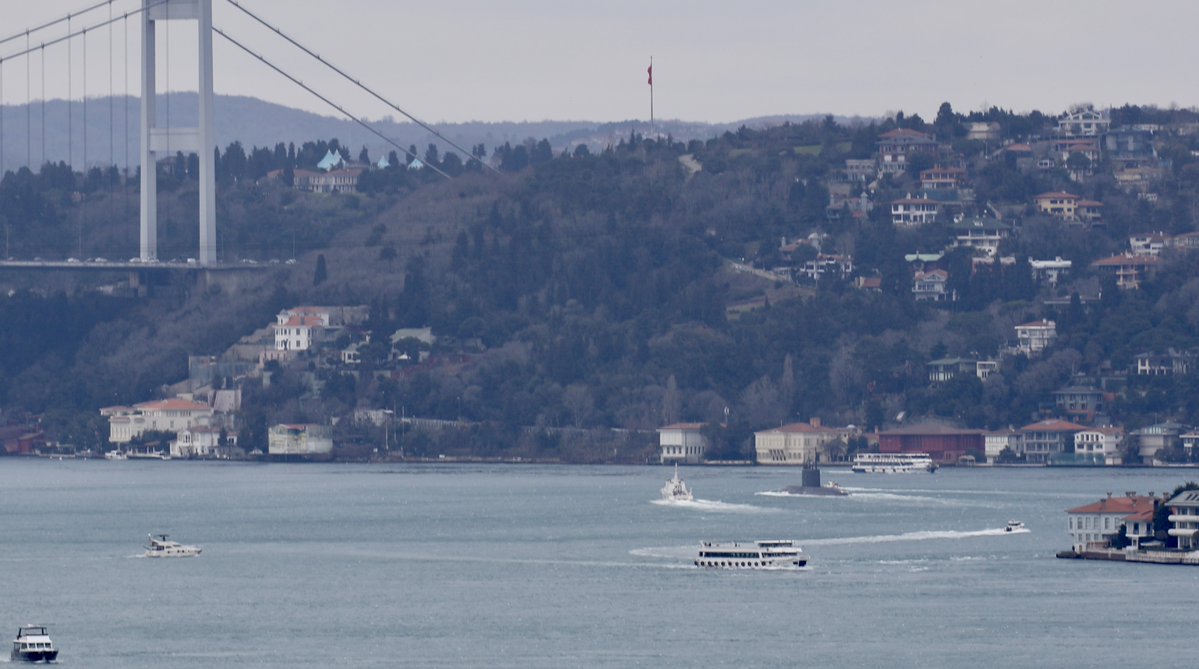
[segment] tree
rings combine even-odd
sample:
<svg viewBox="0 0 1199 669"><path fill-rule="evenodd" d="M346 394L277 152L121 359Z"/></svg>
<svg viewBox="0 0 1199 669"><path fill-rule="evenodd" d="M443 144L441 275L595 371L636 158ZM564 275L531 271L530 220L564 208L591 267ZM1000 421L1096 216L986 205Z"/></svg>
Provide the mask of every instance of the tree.
<svg viewBox="0 0 1199 669"><path fill-rule="evenodd" d="M323 254L319 254L317 260L313 278L313 285L318 286L328 279L326 261Z"/></svg>
<svg viewBox="0 0 1199 669"><path fill-rule="evenodd" d="M363 146L358 156L358 162L362 164L370 164L370 157L367 148Z"/></svg>

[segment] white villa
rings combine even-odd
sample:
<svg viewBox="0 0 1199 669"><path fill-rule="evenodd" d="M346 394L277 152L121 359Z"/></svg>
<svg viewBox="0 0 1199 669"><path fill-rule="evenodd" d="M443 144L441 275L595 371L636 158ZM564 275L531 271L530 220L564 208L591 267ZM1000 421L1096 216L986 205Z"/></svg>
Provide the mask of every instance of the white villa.
<svg viewBox="0 0 1199 669"><path fill-rule="evenodd" d="M177 439L170 442L170 453L173 458L206 457L216 456L221 445L220 441L221 429L216 427L200 426L193 426L180 431L177 435ZM226 433L226 445L236 445L237 435L232 433Z"/></svg>
<svg viewBox="0 0 1199 669"><path fill-rule="evenodd" d="M1111 465L1116 466L1123 464L1122 457L1119 447L1124 437L1124 429L1119 427L1096 427L1076 433L1074 439L1074 446L1076 455L1090 460L1097 464Z"/></svg>
<svg viewBox="0 0 1199 669"><path fill-rule="evenodd" d="M189 400L176 398L139 403L131 407L108 407L101 409L101 415L108 417L110 426L109 442L116 444L127 443L148 431L177 432L193 427L210 425L214 414L213 408L206 404Z"/></svg>
<svg viewBox="0 0 1199 669"><path fill-rule="evenodd" d="M274 326L275 350L306 351L320 341L325 330L330 327L330 310L322 307L298 307L291 309L286 309L277 314Z"/></svg>
<svg viewBox="0 0 1199 669"><path fill-rule="evenodd" d="M677 423L658 428L661 463L699 464L703 461L707 445L706 440L702 434L703 423Z"/></svg>
<svg viewBox="0 0 1199 669"><path fill-rule="evenodd" d="M841 438L847 438L852 433L849 428L823 427L819 418L813 418L810 423L794 423L755 433L755 449L758 464L797 465L812 464L830 459L826 447L829 443Z"/></svg>
<svg viewBox="0 0 1199 669"><path fill-rule="evenodd" d="M1017 338L1017 348L1027 355L1035 355L1051 345L1056 338L1056 322L1043 319L1042 320L1015 326L1015 331Z"/></svg>
<svg viewBox="0 0 1199 669"><path fill-rule="evenodd" d="M268 454L273 456L290 455L314 455L331 453L333 445L330 429L326 426L311 424L280 424L270 427L269 434Z"/></svg>
<svg viewBox="0 0 1199 669"><path fill-rule="evenodd" d="M1195 538L1199 535L1199 490L1185 490L1166 502L1169 512L1168 520L1172 526L1168 531L1169 536L1175 537L1179 548L1183 550L1195 550L1199 545Z"/></svg>

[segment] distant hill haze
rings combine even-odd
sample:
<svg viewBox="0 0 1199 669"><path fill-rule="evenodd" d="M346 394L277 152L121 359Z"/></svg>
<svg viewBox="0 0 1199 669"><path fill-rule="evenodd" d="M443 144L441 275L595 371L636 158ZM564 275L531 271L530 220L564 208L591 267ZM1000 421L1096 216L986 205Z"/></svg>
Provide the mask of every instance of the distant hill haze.
<svg viewBox="0 0 1199 669"><path fill-rule="evenodd" d="M128 96L104 96L72 101L58 100L2 106L3 131L0 135L0 166L9 171L29 163L39 167L44 161L67 161L78 169L82 165L139 164L140 98ZM304 111L249 97L217 95L215 111L216 135L221 150L237 139L247 148L336 138L356 156L364 145L374 160L392 150L401 151L351 120ZM490 155L498 144L547 139L557 151L583 143L595 150L627 138L633 132L645 135L652 133L648 120L631 120L618 122L566 121L479 122L431 124L439 132L467 150L482 143ZM811 119L821 114L766 117L716 124L656 119L652 131L678 140L707 139L741 126L762 127ZM405 148L414 144L422 157L429 143L436 143L440 152L455 150L416 124L388 119L368 121L373 127ZM196 93L182 92L159 96L157 107L160 125L195 126L198 106ZM838 122L853 121L839 116Z"/></svg>

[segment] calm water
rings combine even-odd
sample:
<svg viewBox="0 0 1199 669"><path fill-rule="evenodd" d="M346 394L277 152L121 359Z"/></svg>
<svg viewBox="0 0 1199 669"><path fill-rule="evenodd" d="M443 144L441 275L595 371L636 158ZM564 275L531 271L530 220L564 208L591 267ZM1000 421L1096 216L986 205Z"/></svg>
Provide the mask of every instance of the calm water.
<svg viewBox="0 0 1199 669"><path fill-rule="evenodd" d="M942 470L934 475L885 476L825 471L856 494L846 498L799 498L760 494L799 482L799 471L779 468L686 468L681 471L700 501L679 507L652 503L669 470L641 467L256 465L173 462L44 461L0 459L0 633L12 636L20 623L49 623L64 666L107 668L248 666L261 667L742 667L813 666L846 667L1109 667L1143 662L1193 644L1199 569L1056 560L1053 553L1069 546L1063 510L1112 493L1164 491L1199 474L1191 471ZM688 566L699 539L796 538L812 561L798 572L714 572ZM137 557L149 531L204 546L198 559L150 560ZM1005 534L1001 529L1008 519L1024 520L1029 532Z"/></svg>

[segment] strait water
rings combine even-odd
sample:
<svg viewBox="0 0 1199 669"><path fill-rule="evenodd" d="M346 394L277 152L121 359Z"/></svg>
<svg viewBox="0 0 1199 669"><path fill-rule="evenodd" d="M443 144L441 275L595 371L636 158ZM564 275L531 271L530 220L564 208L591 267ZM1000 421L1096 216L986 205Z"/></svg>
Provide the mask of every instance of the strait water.
<svg viewBox="0 0 1199 669"><path fill-rule="evenodd" d="M1166 491L1199 475L1191 470L944 469L934 475L856 475L831 469L823 473L855 493L842 499L763 495L799 482L799 470L779 468L683 468L698 501L668 506L653 502L670 471L664 467L405 465L272 465L177 462L48 461L0 459L0 633L12 635L22 623L49 624L65 667L325 667L1110 667L1164 660L1194 642L1199 568L1056 560L1053 553L1069 546L1064 510L1112 493ZM811 557L807 569L788 572L703 571L689 566L698 541L794 537ZM198 558L154 560L137 557L149 531L204 547ZM1001 529L1009 519L1023 520L1029 532L1007 534Z"/></svg>

